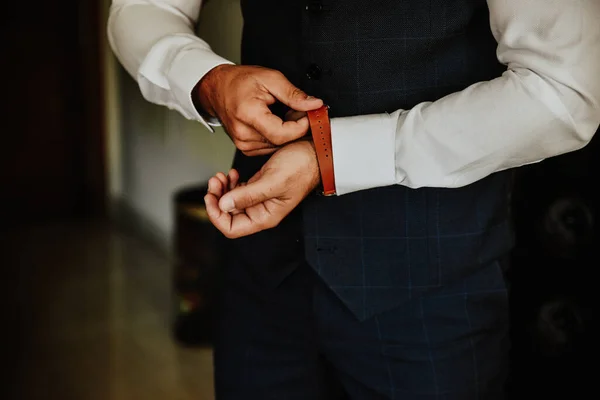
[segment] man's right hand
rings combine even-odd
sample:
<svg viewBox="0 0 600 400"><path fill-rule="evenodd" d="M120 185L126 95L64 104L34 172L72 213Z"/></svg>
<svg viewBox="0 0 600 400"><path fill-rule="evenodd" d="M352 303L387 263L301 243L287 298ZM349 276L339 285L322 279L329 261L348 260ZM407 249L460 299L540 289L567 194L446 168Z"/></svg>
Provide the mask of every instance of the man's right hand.
<svg viewBox="0 0 600 400"><path fill-rule="evenodd" d="M317 109L323 105L323 101L309 96L289 82L283 74L275 70L253 66L221 65L216 67L204 76L197 86L195 96L204 112L218 118L238 149L248 156L266 155L275 152L280 146L305 136L309 129L308 117L285 121L273 114L268 107L278 100L294 110L301 112Z"/></svg>

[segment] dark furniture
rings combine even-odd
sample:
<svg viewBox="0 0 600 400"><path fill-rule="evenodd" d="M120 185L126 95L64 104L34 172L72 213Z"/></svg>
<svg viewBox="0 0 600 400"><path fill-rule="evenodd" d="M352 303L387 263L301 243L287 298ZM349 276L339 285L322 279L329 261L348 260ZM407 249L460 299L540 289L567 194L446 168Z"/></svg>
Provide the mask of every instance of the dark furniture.
<svg viewBox="0 0 600 400"><path fill-rule="evenodd" d="M212 340L213 326L215 314L215 299L218 294L219 282L219 274L223 261L223 236L209 221L206 212L203 199L207 191L207 184L201 184L197 186L187 187L180 190L174 195L174 210L175 218L174 241L175 259L173 271L174 301L173 333L177 341L182 344L191 346L211 344Z"/></svg>

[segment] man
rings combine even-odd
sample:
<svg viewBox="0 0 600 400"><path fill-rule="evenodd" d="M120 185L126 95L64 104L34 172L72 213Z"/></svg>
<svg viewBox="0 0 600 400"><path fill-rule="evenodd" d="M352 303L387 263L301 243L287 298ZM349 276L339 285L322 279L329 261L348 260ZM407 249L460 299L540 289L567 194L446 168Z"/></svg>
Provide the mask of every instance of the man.
<svg viewBox="0 0 600 400"><path fill-rule="evenodd" d="M244 21L242 64L238 66L218 56L192 31L201 6L201 0L114 0L108 29L113 49L149 101L169 107L206 126L222 124L238 148L232 172L212 177L206 203L212 223L231 239L215 359L216 392L219 399L502 399L508 348L507 289L504 280L505 259L512 246L509 207L512 168L582 148L590 141L600 122L600 3L596 0L285 0L241 0ZM324 189L333 190L333 196L318 195Z"/></svg>

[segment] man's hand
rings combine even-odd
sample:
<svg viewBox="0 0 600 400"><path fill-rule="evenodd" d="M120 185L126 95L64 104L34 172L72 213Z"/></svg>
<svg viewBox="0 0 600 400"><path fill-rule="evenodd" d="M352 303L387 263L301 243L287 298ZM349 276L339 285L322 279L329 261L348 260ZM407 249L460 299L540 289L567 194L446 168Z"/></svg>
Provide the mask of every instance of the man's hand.
<svg viewBox="0 0 600 400"><path fill-rule="evenodd" d="M257 174L250 179L247 184L238 184L239 176L236 170L232 170L227 177L223 174L219 174L209 180L209 192L205 197L206 208L210 220L227 238L236 238L249 235L277 226L320 182L320 172L313 142L303 140L286 145L275 153Z"/></svg>
<svg viewBox="0 0 600 400"><path fill-rule="evenodd" d="M220 65L211 70L197 85L195 96L203 110L213 116L218 117L225 129L231 137L236 147L246 155L251 156L270 154L276 151L278 147L302 137L308 132L309 124L306 117L296 120L284 121L272 113L268 107L278 100L292 109L300 112L313 110L322 106L322 100L310 97L289 82L282 73L271 69L252 66Z"/></svg>

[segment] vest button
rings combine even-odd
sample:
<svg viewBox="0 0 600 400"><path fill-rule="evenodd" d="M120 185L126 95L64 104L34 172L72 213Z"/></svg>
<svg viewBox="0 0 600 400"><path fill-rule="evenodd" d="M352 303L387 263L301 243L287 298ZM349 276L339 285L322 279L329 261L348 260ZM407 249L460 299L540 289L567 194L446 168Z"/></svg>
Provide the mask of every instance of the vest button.
<svg viewBox="0 0 600 400"><path fill-rule="evenodd" d="M320 66L314 63L307 68L306 75L308 79L315 80L320 80L322 76L322 70Z"/></svg>

